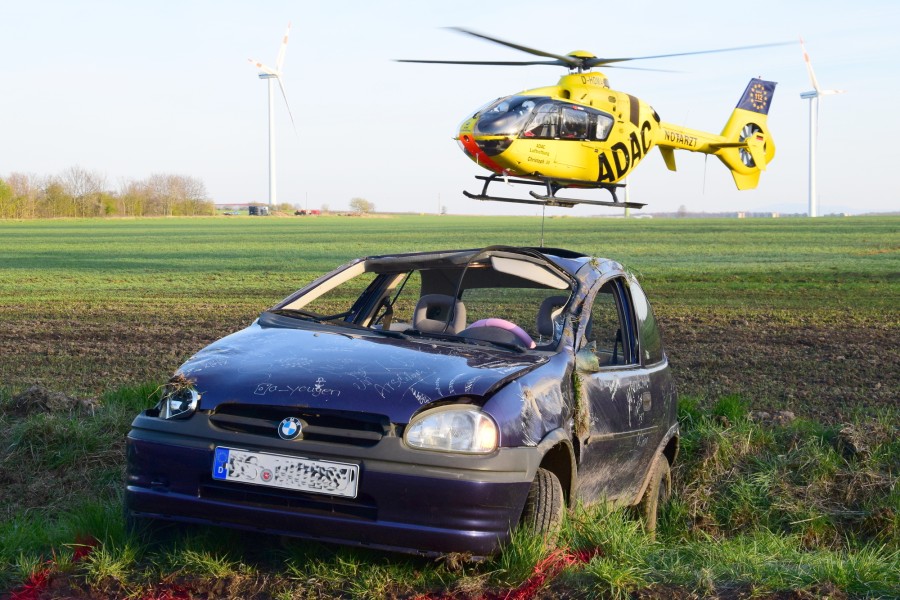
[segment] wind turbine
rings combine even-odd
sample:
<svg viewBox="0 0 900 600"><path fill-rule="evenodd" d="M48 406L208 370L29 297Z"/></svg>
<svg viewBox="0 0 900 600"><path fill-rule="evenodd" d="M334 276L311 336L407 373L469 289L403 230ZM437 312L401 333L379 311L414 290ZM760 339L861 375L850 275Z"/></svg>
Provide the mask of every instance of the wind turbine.
<svg viewBox="0 0 900 600"><path fill-rule="evenodd" d="M296 129L281 75L291 26L289 22L279 49L274 68L269 67L261 62L253 59L247 59L260 71L259 78L267 80L268 90L269 144L269 203L270 209L274 208L276 201L275 148L274 115L274 81L277 80L296 134Z"/></svg>
<svg viewBox="0 0 900 600"><path fill-rule="evenodd" d="M800 42L804 60L814 89L800 94L801 99L810 99L809 136L809 217L817 217L816 173L815 169L816 159L816 149L818 125L818 105L820 96L840 94L846 90L822 90L819 86L801 36Z"/></svg>

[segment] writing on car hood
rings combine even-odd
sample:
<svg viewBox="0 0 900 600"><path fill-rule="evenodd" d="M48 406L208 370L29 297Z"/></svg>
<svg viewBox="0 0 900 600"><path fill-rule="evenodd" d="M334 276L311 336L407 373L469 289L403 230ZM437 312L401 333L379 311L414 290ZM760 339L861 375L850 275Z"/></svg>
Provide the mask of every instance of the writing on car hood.
<svg viewBox="0 0 900 600"><path fill-rule="evenodd" d="M475 399L489 395L498 387L547 361L544 355L528 353L516 353L497 348L459 344L428 338L401 340L334 330L264 327L256 323L205 348L182 365L178 372L193 381L200 395L200 410L211 410L223 403L278 405L373 412L386 415L394 422L405 422L422 406L438 400L467 396Z"/></svg>

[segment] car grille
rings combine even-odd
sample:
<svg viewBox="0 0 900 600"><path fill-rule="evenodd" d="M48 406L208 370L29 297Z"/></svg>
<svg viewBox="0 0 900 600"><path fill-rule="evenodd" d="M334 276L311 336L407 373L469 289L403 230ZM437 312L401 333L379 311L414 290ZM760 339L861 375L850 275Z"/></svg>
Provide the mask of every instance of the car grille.
<svg viewBox="0 0 900 600"><path fill-rule="evenodd" d="M299 512L306 514L318 514L373 521L377 520L377 510L374 504L362 498L352 499L345 499L323 496L316 496L288 490L271 491L255 487L251 489L240 484L221 485L216 483L201 485L199 490L201 498L257 507L266 507Z"/></svg>
<svg viewBox="0 0 900 600"><path fill-rule="evenodd" d="M282 420L289 417L299 418L302 422L302 439L366 447L375 446L385 435L392 435L393 431L389 419L383 415L302 409L280 406L251 405L241 404L221 404L209 416L210 421L214 426L224 430L278 439L277 429Z"/></svg>

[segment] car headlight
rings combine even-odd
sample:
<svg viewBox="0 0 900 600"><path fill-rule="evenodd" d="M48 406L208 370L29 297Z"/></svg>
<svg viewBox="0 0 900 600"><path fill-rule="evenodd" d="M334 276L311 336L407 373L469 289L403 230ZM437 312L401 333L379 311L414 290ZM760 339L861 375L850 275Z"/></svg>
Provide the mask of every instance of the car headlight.
<svg viewBox="0 0 900 600"><path fill-rule="evenodd" d="M159 417L165 419L175 419L186 418L192 415L196 411L199 401L200 395L192 386L176 385L169 384L164 389L162 398L159 405Z"/></svg>
<svg viewBox="0 0 900 600"><path fill-rule="evenodd" d="M407 444L412 447L421 449L452 452L475 453L483 454L492 452L497 448L499 441L499 432L496 424L490 416L475 407L467 406L453 406L426 411L412 420L407 428L404 436Z"/></svg>

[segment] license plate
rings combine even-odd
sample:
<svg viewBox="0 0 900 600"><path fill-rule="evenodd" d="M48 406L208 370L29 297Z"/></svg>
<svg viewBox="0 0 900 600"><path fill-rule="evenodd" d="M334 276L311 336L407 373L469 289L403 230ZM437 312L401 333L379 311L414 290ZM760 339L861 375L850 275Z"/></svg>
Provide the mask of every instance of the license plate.
<svg viewBox="0 0 900 600"><path fill-rule="evenodd" d="M221 447L217 447L214 452L213 479L226 481L230 481L323 494L353 498L357 496L358 474L358 465L310 459Z"/></svg>

